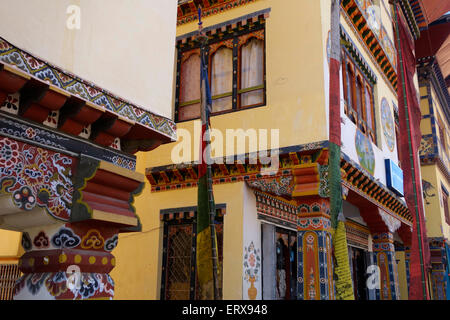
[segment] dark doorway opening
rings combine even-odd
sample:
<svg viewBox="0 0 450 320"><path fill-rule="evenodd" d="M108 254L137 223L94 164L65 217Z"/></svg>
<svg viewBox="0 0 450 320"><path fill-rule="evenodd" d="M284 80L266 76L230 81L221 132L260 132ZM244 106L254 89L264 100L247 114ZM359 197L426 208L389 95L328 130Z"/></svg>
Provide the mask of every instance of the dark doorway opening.
<svg viewBox="0 0 450 320"><path fill-rule="evenodd" d="M367 282L367 277L366 273L367 267L367 251L359 248L353 247L349 247L350 267L351 267L355 300L368 300L368 294L366 282Z"/></svg>

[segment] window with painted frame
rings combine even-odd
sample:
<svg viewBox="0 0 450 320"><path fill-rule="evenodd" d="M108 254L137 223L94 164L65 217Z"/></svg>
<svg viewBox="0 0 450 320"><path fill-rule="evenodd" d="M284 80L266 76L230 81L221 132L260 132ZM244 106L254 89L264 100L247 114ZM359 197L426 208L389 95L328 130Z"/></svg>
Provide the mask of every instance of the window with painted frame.
<svg viewBox="0 0 450 320"><path fill-rule="evenodd" d="M196 219L197 211L192 211L193 217L181 217L179 213L173 213L173 218L170 218L170 214L165 214L163 219L164 223L163 238L163 249L160 300L199 300L201 296L201 289L198 284L196 258L197 224ZM220 297L222 297L223 273L223 217L221 209L217 209L215 221L219 265L218 268L219 291Z"/></svg>
<svg viewBox="0 0 450 320"><path fill-rule="evenodd" d="M449 200L449 194L447 190L441 184L441 190L443 206L444 210L445 220L448 225L450 225L450 218L449 203L448 198Z"/></svg>
<svg viewBox="0 0 450 320"><path fill-rule="evenodd" d="M207 46L207 55L209 79L212 99L212 116L266 105L265 62L265 22L261 19L256 22L251 22L244 26L240 22L235 29L228 28L226 32L211 34L211 30L207 33L209 40ZM192 42L184 46L178 45L177 79L175 109L175 121L180 122L200 118L200 49L196 43Z"/></svg>
<svg viewBox="0 0 450 320"><path fill-rule="evenodd" d="M370 138L373 143L377 144L376 135L375 119L374 96L374 85L359 67L355 61L345 48L342 51L342 71L344 98L344 109L345 113L349 118L364 134Z"/></svg>

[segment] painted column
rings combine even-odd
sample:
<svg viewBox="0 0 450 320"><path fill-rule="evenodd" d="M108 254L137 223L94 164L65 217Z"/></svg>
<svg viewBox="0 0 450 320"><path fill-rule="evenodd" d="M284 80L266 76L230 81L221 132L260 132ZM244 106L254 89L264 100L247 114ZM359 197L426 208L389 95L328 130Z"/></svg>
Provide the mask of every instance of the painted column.
<svg viewBox="0 0 450 320"><path fill-rule="evenodd" d="M410 250L411 250L409 246L406 246L405 249L405 258L406 274L407 284L408 292L409 294L410 276Z"/></svg>
<svg viewBox="0 0 450 320"><path fill-rule="evenodd" d="M298 216L298 239L297 243L298 249L298 299L303 300L335 300L333 273L331 223L329 214L319 211L320 206L316 206L313 212L300 212Z"/></svg>
<svg viewBox="0 0 450 320"><path fill-rule="evenodd" d="M447 300L446 291L447 293L447 276L448 278L446 267L447 263L447 259L444 238L429 238L430 242L431 264L432 265L431 274L433 300Z"/></svg>
<svg viewBox="0 0 450 320"><path fill-rule="evenodd" d="M69 157L56 152L13 141L6 138L1 141L14 147L16 158L14 164L6 166L0 174L0 227L23 232L22 245L26 251L19 261L19 269L24 274L15 285L14 299L22 300L33 299L111 299L114 294L114 284L109 275L115 264L115 260L111 253L116 245L119 232L141 231L141 226L133 205L135 196L141 192L144 185L144 176L124 168L120 168L110 163L83 156L79 158Z"/></svg>
<svg viewBox="0 0 450 320"><path fill-rule="evenodd" d="M398 291L398 276L396 263L395 250L393 242L393 234L389 232L384 232L380 233L372 234L373 240L373 251L375 263L376 263L380 270L380 289L376 289L376 294L377 300L395 300L399 299Z"/></svg>
<svg viewBox="0 0 450 320"><path fill-rule="evenodd" d="M115 265L115 259L111 252L117 244L119 228L104 227L98 223L68 223L64 224L60 223L40 228L36 227L23 232L22 245L26 252L19 260L19 268L24 274L15 285L14 300L46 300L61 299L65 300L80 299L112 299L114 295L114 283L109 274Z"/></svg>

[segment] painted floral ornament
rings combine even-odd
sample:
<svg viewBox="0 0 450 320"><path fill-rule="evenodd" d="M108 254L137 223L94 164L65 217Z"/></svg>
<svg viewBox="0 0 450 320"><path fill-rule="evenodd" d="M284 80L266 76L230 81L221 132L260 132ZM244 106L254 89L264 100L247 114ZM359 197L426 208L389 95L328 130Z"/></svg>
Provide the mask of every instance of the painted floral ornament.
<svg viewBox="0 0 450 320"><path fill-rule="evenodd" d="M388 101L384 98L383 97L381 104L381 117L383 132L386 142L387 146L392 153L394 151L395 143L395 126L393 117L390 108Z"/></svg>
<svg viewBox="0 0 450 320"><path fill-rule="evenodd" d="M244 279L251 284L248 290L248 296L250 300L255 300L257 295L257 290L254 284L258 280L259 276L259 271L261 266L260 249L256 249L253 240L248 247L244 248Z"/></svg>

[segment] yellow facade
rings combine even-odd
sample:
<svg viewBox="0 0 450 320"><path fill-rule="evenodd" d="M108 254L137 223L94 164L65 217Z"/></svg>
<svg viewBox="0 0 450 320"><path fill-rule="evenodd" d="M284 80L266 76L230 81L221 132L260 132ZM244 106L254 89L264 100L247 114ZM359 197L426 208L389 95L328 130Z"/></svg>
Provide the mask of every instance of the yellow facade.
<svg viewBox="0 0 450 320"><path fill-rule="evenodd" d="M270 16L266 21L266 64L267 106L211 117L211 127L222 131L225 137L225 129L279 129L279 146L284 147L328 139L327 104L323 92L328 85L324 78L324 62L326 58L324 48L327 40L322 38L325 33L321 23L330 19L325 5L327 1L261 0L204 19L204 27L231 20L270 7ZM120 235L118 246L113 253L118 257L118 264L111 274L117 285L115 299L160 299L162 240L162 223L159 219L160 209L197 206L197 188L151 193L148 182L146 188L137 201L136 207L140 215L144 230L140 234ZM224 266L223 299L242 299L242 264L235 262L243 260L244 206L244 183L214 185L215 203L226 203L227 211L224 220ZM171 164L171 153L176 143L161 146L153 152L137 154L138 170L144 172L145 168ZM196 31L198 27L196 23L190 23L177 28L177 36ZM177 130L185 129L194 134L194 121L177 123ZM192 160L198 160L198 148L195 142L200 140L200 135L192 137ZM318 19L322 13L327 14L323 20ZM258 151L247 148L247 152ZM313 107L315 112L309 112Z"/></svg>
<svg viewBox="0 0 450 320"><path fill-rule="evenodd" d="M329 140L328 88L329 84L327 46L330 24L329 0L311 1L287 0L258 0L248 4L204 18L203 25L207 27L236 19L264 9L271 9L265 27L266 105L259 107L211 117L211 127L222 132L224 136L227 129L279 129L279 148L290 147ZM164 222L160 219L161 210L193 206L197 206L197 187L151 192L151 185L147 179L143 191L134 204L142 225L142 232L119 234L118 246L113 251L117 264L110 274L115 283L115 299L161 299L164 231ZM214 184L215 204L226 204L226 213L224 217L223 258L223 299L245 299L247 290L243 278L244 268L242 264L248 233L256 234L261 225L254 222L253 196L244 182ZM385 183L383 158L389 158L398 163L397 149L388 152L381 127L381 102L383 98L387 99L390 111L393 115L397 98L395 90L384 76L383 72L362 41L348 18L341 13L341 26L352 39L353 43L377 78L374 95L375 116L377 143L374 147L377 167L373 177ZM137 172L145 173L146 169L173 164L172 151L179 142L159 146L155 151L137 154ZM445 222L441 204L434 200L426 205L427 215L427 227L429 235L449 238L450 228ZM154 75L153 81L162 75L162 83L174 84L175 72L173 67L175 43L155 51L158 56L152 56L148 59L157 59L164 55L164 61ZM81 63L88 59L76 60L64 48L60 50L49 45L48 50L62 53L54 58L68 67L79 67L82 75L101 76L104 72L103 68ZM177 123L178 132L190 132L192 136L190 148L192 162L198 159L198 143L200 139L197 120ZM19 256L21 252L17 245L20 241L20 234L0 232L0 238L8 240L0 242L0 256ZM422 178L430 181L436 188L442 184L450 191L450 187L441 172L434 166L427 166L422 169ZM403 300L407 298L405 256L404 252L397 252L400 295ZM387 0L380 0L381 22L388 32L389 37L393 41L393 28L390 8ZM145 101L146 94L133 92L136 80L124 85L123 94L157 106L159 101ZM70 49L89 43L92 33L79 39L67 38L64 42ZM197 30L197 22L180 25L176 30L176 35L181 36ZM121 88L122 75L118 78L111 76L98 84L115 88ZM161 89L164 102L174 101L172 86ZM422 134L432 133L432 123L425 118L421 125ZM342 135L343 146L355 145L354 136ZM142 66L132 65L132 73L143 73L143 78L147 75ZM162 24L161 28L171 28L166 20L157 18L159 11L152 17ZM428 106L422 98L421 103L422 113L426 114ZM173 111L163 110L162 114L172 117ZM228 151L224 148L224 155L236 154L236 150ZM81 1L88 11L92 11L89 3ZM246 152L258 151L258 147L249 147ZM150 42L143 44L146 50L154 45ZM130 30L126 30L122 37L126 38ZM146 88L152 85L144 82L142 86ZM358 161L355 155L350 155L353 161ZM428 214L431 210L442 215ZM129 60L125 57L117 56L118 59ZM421 96L426 94L421 87ZM51 56L50 52L42 52ZM31 45L37 46L32 40Z"/></svg>
<svg viewBox="0 0 450 320"><path fill-rule="evenodd" d="M211 127L225 134L225 129L279 129L280 148L328 140L328 76L327 44L330 21L330 1L259 0L203 19L203 27L208 27L232 20L270 7L270 15L266 20L265 34L266 46L266 74L267 102L265 106L211 117ZM162 209L197 206L197 188L189 188L171 191L150 192L150 184L146 183L146 188L136 203L143 226L143 232L139 234L122 235L114 252L118 259L117 265L111 274L117 284L116 299L160 299L161 274L163 241L163 224L159 216ZM227 211L224 220L224 266L223 299L243 299L242 267L245 227L245 204L249 201L245 194L245 184L239 182L214 185L215 203L226 203ZM341 15L341 23L378 79L374 92L378 147L381 161L386 150L381 125L380 105L382 97L388 100L391 113L394 109L393 102L397 103L396 92L382 74L382 70L368 52L347 19ZM152 168L171 164L172 151L176 143L160 146L156 151L138 155L138 170L144 172L145 168ZM177 123L178 132L185 130L194 135L191 145L192 162L198 159L199 131L193 120ZM177 27L177 33L179 37L197 30L197 23L190 22ZM382 23L387 30L392 30L393 26L386 8L382 8ZM343 135L344 144L354 144L353 140ZM397 160L396 150L388 155ZM246 149L246 153L258 150Z"/></svg>
<svg viewBox="0 0 450 320"><path fill-rule="evenodd" d="M17 232L4 230L0 230L0 264L11 264L9 263L15 264L24 251L21 245L21 233Z"/></svg>
<svg viewBox="0 0 450 320"><path fill-rule="evenodd" d="M438 144L433 143L433 148L427 151L423 148L421 156L427 156L430 151L437 160L429 163L422 161L421 173L423 182L425 205L427 233L429 237L442 237L446 239L450 239L450 226L446 221L444 209L442 187L448 192L450 189L450 184L448 179L449 163L448 134L450 127L442 108L442 105L436 94L436 89L430 84L428 91L425 83L420 87L422 112L421 131L423 136L431 137ZM439 129L443 125L442 130L447 147L444 149L444 144L440 142L441 139ZM422 140L425 146L426 141Z"/></svg>

